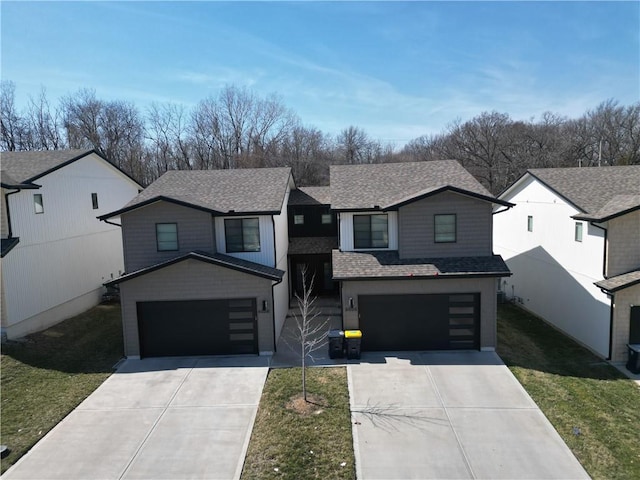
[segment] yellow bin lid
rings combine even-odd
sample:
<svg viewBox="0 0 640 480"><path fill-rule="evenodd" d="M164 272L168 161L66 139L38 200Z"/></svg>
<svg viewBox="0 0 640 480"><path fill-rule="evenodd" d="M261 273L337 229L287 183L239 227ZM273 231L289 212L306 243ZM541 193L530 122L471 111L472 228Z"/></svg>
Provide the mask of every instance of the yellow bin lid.
<svg viewBox="0 0 640 480"><path fill-rule="evenodd" d="M359 330L346 330L344 333L345 338L361 338L362 336L362 332Z"/></svg>

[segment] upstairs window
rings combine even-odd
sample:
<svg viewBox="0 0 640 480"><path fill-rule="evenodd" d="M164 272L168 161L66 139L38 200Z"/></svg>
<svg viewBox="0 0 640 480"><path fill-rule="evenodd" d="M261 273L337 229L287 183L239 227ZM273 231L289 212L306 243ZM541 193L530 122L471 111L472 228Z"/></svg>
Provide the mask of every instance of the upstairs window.
<svg viewBox="0 0 640 480"><path fill-rule="evenodd" d="M330 214L322 214L321 219L321 223L325 225L328 224L332 224L333 220L332 215Z"/></svg>
<svg viewBox="0 0 640 480"><path fill-rule="evenodd" d="M157 251L178 251L178 240L177 223L161 223L156 225L156 229Z"/></svg>
<svg viewBox="0 0 640 480"><path fill-rule="evenodd" d="M456 214L438 214L434 216L434 243L451 243L456 242L457 237L456 220Z"/></svg>
<svg viewBox="0 0 640 480"><path fill-rule="evenodd" d="M304 223L304 215L298 214L296 215L294 215L294 224L297 225L303 225Z"/></svg>
<svg viewBox="0 0 640 480"><path fill-rule="evenodd" d="M576 242L582 242L583 234L583 223L581 222L577 222L576 221L575 226L574 238Z"/></svg>
<svg viewBox="0 0 640 480"><path fill-rule="evenodd" d="M533 216L528 216L527 219L527 231L529 232L533 232Z"/></svg>
<svg viewBox="0 0 640 480"><path fill-rule="evenodd" d="M260 252L260 243L259 218L243 218L241 219L224 219L225 231L226 249L227 253L240 252Z"/></svg>
<svg viewBox="0 0 640 480"><path fill-rule="evenodd" d="M358 249L371 248L388 248L389 243L388 236L388 216L385 214L378 214L374 215L353 215L354 241L354 248Z"/></svg>
<svg viewBox="0 0 640 480"><path fill-rule="evenodd" d="M98 194L96 193L91 193L92 208L94 209L98 209L99 208L98 203Z"/></svg>
<svg viewBox="0 0 640 480"><path fill-rule="evenodd" d="M36 214L39 214L44 213L43 198L42 194L33 194L34 206L34 210Z"/></svg>

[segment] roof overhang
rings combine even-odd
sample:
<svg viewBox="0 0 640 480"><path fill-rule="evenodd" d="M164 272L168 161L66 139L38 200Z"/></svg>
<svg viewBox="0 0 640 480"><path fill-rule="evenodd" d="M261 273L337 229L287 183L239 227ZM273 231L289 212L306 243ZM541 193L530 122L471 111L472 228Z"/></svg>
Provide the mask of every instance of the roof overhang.
<svg viewBox="0 0 640 480"><path fill-rule="evenodd" d="M221 254L210 254L203 252L194 251L167 261L144 268L124 275L118 278L103 284L106 286L116 285L170 266L188 260L195 260L252 275L278 282L282 280L285 272L277 269L252 262Z"/></svg>
<svg viewBox="0 0 640 480"><path fill-rule="evenodd" d="M210 213L217 216L236 216L259 215L277 215L281 213L281 211L237 211L231 210L224 212L170 197L160 195L149 199L97 217L99 220L103 221L147 206L162 201Z"/></svg>
<svg viewBox="0 0 640 480"><path fill-rule="evenodd" d="M606 279L593 283L606 293L613 293L630 287L635 285L640 284L640 270L636 270Z"/></svg>
<svg viewBox="0 0 640 480"><path fill-rule="evenodd" d="M12 237L14 238L2 239L1 241L1 245L0 258L4 258L19 242L19 238L17 237Z"/></svg>
<svg viewBox="0 0 640 480"><path fill-rule="evenodd" d="M639 205L605 216L589 215L591 214L583 213L577 214L571 217L572 218L577 220L581 220L594 222L603 223L618 217L631 213L635 211L640 210L640 205Z"/></svg>

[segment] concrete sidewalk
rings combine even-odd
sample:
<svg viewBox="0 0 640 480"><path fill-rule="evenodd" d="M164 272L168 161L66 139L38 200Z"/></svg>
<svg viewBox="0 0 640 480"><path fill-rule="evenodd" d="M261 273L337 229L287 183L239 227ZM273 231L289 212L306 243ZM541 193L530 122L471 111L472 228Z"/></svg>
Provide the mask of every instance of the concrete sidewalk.
<svg viewBox="0 0 640 480"><path fill-rule="evenodd" d="M386 354L364 353L360 363L347 365L351 403L357 478L362 479L525 479L583 479L589 477L562 439L498 356L492 352L457 352L427 353L399 352Z"/></svg>
<svg viewBox="0 0 640 480"><path fill-rule="evenodd" d="M186 358L157 358L127 361L90 396L41 440L23 457L2 476L3 480L26 479L52 480L125 479L239 479L268 368L269 357L190 357Z"/></svg>

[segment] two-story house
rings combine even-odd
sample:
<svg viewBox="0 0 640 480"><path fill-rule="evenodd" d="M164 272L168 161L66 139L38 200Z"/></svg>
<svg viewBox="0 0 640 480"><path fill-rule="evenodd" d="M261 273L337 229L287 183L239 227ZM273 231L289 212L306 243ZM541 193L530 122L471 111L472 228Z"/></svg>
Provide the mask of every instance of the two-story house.
<svg viewBox="0 0 640 480"><path fill-rule="evenodd" d="M14 339L45 328L84 311L100 302L106 281L119 276L124 269L122 245L119 228L96 220L97 215L120 208L133 198L142 187L135 181L93 150L62 150L60 151L4 152L0 153L1 187L1 286L1 331L4 338Z"/></svg>
<svg viewBox="0 0 640 480"><path fill-rule="evenodd" d="M122 308L125 353L129 358L174 355L227 354L241 353L268 354L273 352L289 307L289 288L287 275L288 231L287 207L290 190L295 187L289 167L206 171L168 171L123 208L100 217L106 221L120 216L126 273L111 283L119 286Z"/></svg>
<svg viewBox="0 0 640 480"><path fill-rule="evenodd" d="M333 282L331 251L337 248L337 221L335 212L331 211L330 186L322 187L301 187L291 192L288 205L289 231L289 268L292 293L302 294L303 285L302 276L305 271L310 284L312 279L313 295L337 295L337 282Z"/></svg>
<svg viewBox="0 0 640 480"><path fill-rule="evenodd" d="M497 216L494 225L495 248L505 259L514 275L503 284L506 295L514 298L524 306L604 358L619 362L627 359L626 343L640 343L640 166L540 169L529 170L498 198L516 204L515 208Z"/></svg>
<svg viewBox="0 0 640 480"><path fill-rule="evenodd" d="M496 344L496 302L498 280L511 274L501 257L492 252L492 222L494 204L504 209L512 206L509 202L495 198L467 171L455 160L410 163L330 166L331 204L339 223L339 248L332 253L333 280L339 281L345 329L361 329L363 350L495 349Z"/></svg>

